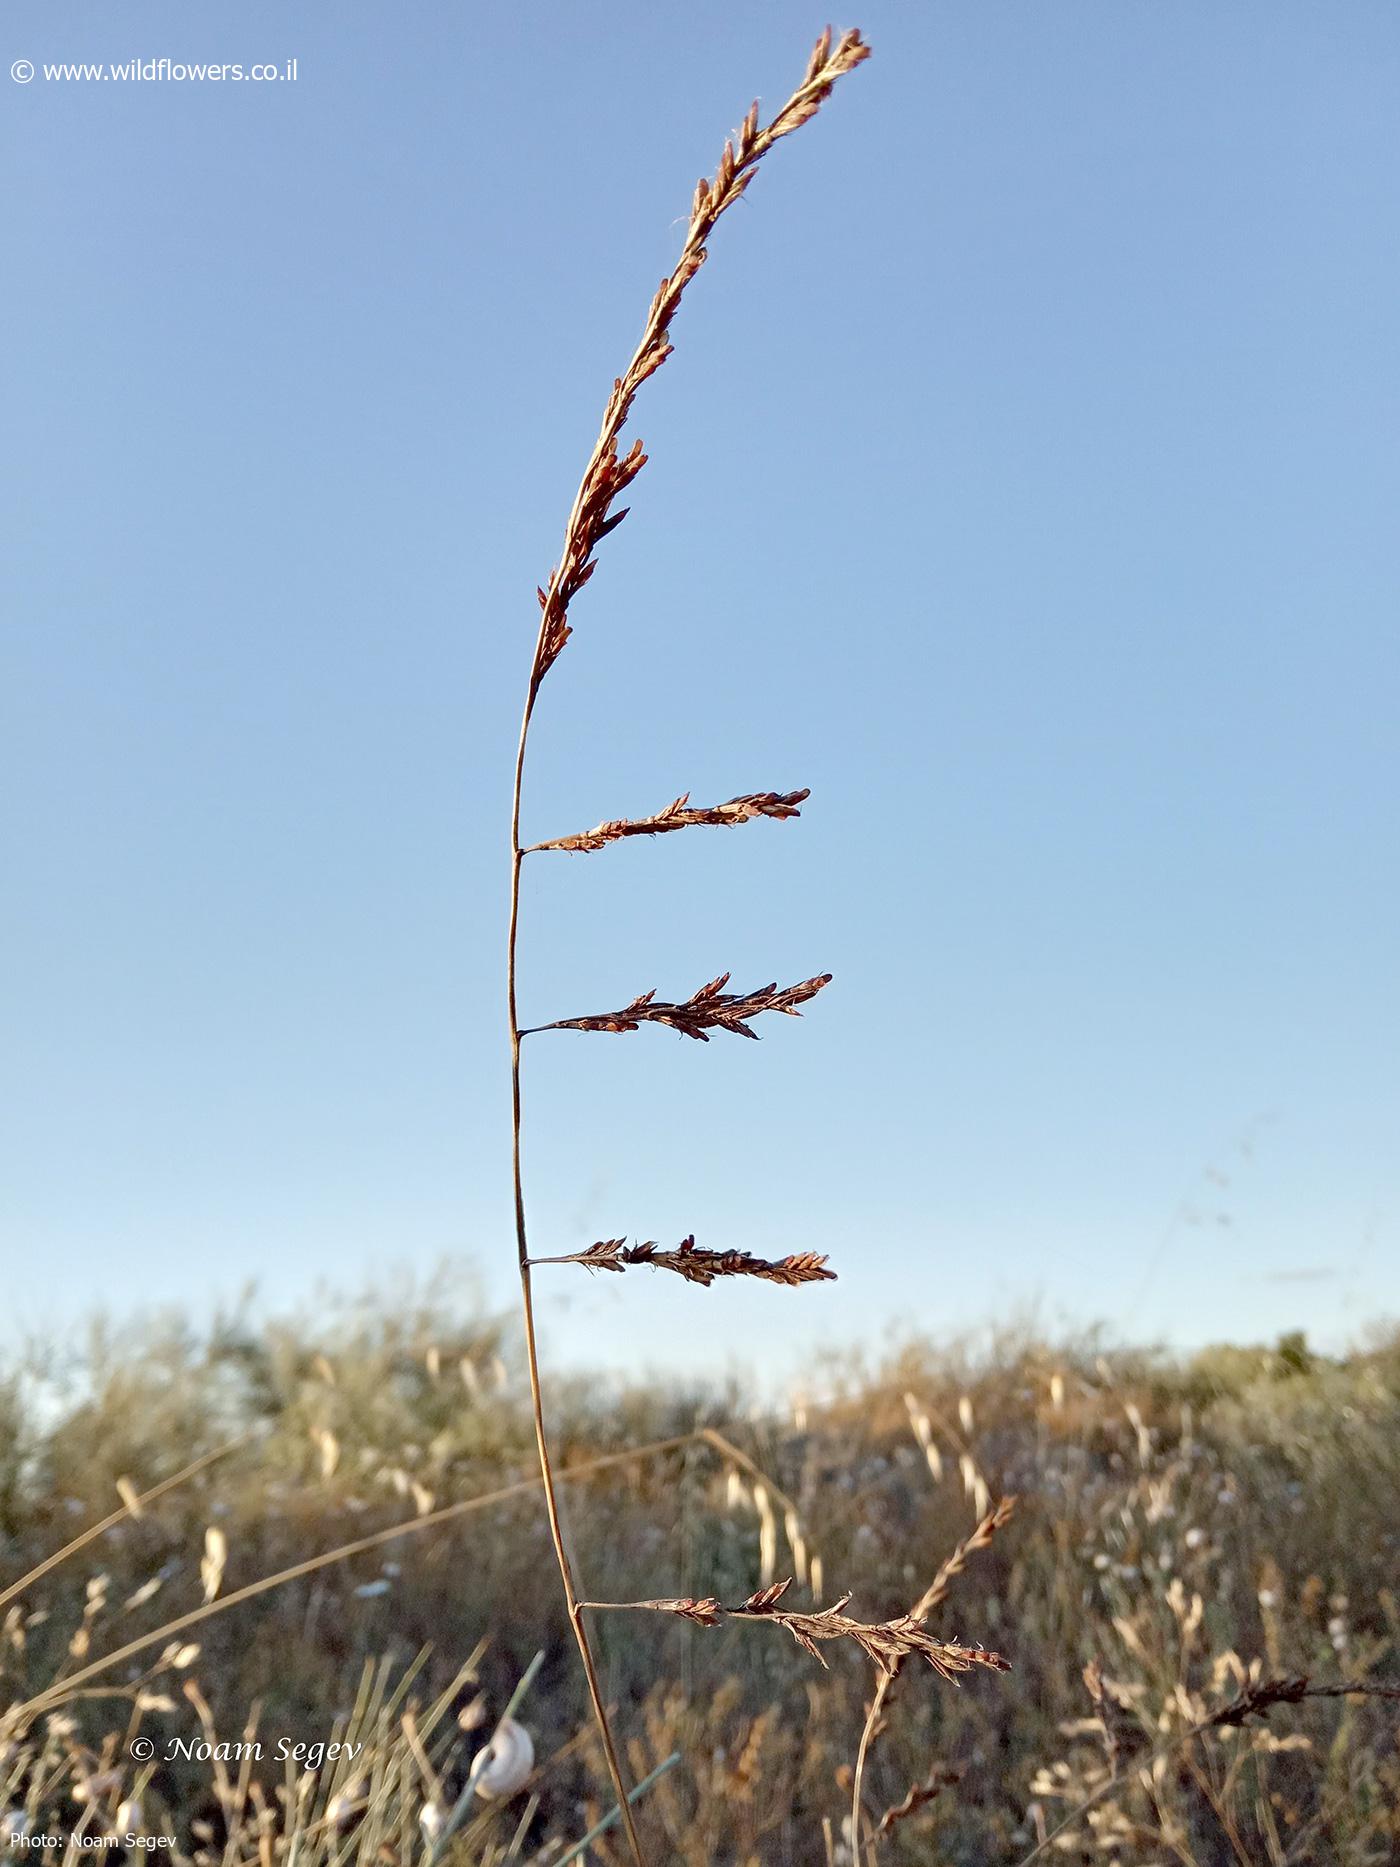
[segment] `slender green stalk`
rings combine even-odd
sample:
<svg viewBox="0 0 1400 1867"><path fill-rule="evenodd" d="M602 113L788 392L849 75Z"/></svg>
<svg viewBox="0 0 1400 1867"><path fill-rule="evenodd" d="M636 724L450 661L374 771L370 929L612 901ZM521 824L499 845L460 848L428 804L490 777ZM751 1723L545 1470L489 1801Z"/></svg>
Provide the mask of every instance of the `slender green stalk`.
<svg viewBox="0 0 1400 1867"><path fill-rule="evenodd" d="M592 1843L611 1829L618 1819L620 1810L615 1807L560 1857L553 1867L568 1867L568 1863L577 1860ZM655 1783L681 1760L680 1752L673 1752L637 1784L630 1793L628 1800L632 1804L640 1799Z"/></svg>
<svg viewBox="0 0 1400 1867"><path fill-rule="evenodd" d="M441 1830L432 1843L428 1856L427 1867L433 1867L451 1838L460 1827L475 1799L480 1778L480 1769L473 1766L466 1783ZM497 1734L508 1719L513 1718L527 1694L546 1657L542 1649L536 1653L515 1687L496 1725ZM489 1747L480 1752L479 1763L489 1755Z"/></svg>

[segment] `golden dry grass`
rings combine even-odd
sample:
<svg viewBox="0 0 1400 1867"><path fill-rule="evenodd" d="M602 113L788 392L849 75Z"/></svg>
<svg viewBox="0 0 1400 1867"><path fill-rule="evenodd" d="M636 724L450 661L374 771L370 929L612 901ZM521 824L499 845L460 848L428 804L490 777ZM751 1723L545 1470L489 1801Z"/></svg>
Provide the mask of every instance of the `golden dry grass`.
<svg viewBox="0 0 1400 1867"><path fill-rule="evenodd" d="M969 1624L1014 1662L1013 1674L969 1673L954 1687L905 1665L884 1693L865 1773L866 1846L887 1862L1019 1863L1030 1856L1068 1861L1382 1864L1400 1850L1400 1716L1393 1700L1313 1695L1400 1676L1400 1607L1393 1593L1400 1505L1400 1348L1394 1340L1337 1362L1263 1351L1226 1351L1186 1363L1019 1342L979 1359L918 1349L867 1376L854 1369L795 1410L572 1379L558 1386L559 1466L569 1479L577 1557L627 1600L708 1599L739 1604L800 1572L777 1606L819 1617L829 1575L858 1590L849 1616L873 1627L924 1608L931 1640L964 1645ZM13 1393L3 1471L4 1583L112 1512L121 1479L138 1503L7 1603L0 1647L0 1789L34 1826L111 1826L130 1800L199 1867L230 1860L348 1859L420 1864L436 1809L445 1827L493 1727L542 1650L517 1716L533 1738L536 1769L513 1796L470 1804L443 1848L454 1861L555 1861L611 1807L549 1565L522 1373L498 1373L495 1325L448 1327L439 1304L421 1313L348 1315L339 1327L227 1328L207 1344L186 1331L102 1341L66 1381L89 1392L66 1413ZM847 1862L853 1763L877 1676L849 1637L822 1642L829 1671L753 1626L700 1627L671 1612L638 1642L632 1615L600 1619L600 1670L635 1780L678 1757L638 1803L639 1838L651 1855L688 1864ZM305 1785L274 1760L166 1763L146 1774L122 1754L131 1733L279 1737L327 1741L359 1714L373 1726L371 1777L341 1830L357 1774L324 1764ZM1019 1504L991 1535L977 1527L977 1482ZM154 1496L164 1481L232 1438L235 1447ZM590 1844L590 1859L619 1861L616 1839ZM366 1676L380 1696L356 1714Z"/></svg>

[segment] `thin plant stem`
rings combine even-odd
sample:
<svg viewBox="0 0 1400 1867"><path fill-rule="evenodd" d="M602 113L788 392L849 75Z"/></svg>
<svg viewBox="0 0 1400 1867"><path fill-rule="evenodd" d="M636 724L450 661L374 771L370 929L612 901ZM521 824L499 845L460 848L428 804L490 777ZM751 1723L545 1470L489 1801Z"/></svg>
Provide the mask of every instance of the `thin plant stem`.
<svg viewBox="0 0 1400 1867"><path fill-rule="evenodd" d="M577 1860L592 1843L611 1829L620 1813L616 1806L557 1860L554 1867L567 1867L568 1863ZM663 1776L681 1761L681 1752L673 1752L640 1781L630 1793L629 1802L636 1802Z"/></svg>
<svg viewBox="0 0 1400 1867"><path fill-rule="evenodd" d="M542 614L517 749L513 785L511 831L511 880L507 961L508 1026L511 1052L513 1201L523 1321L535 1437L550 1533L572 1628L585 1673L589 1695L627 1839L636 1867L645 1867L621 1763L613 1736L563 1534L543 1407L522 1174L521 1034L517 1009L517 956L522 860L520 833L524 765L548 619L547 608Z"/></svg>
<svg viewBox="0 0 1400 1867"><path fill-rule="evenodd" d="M1017 1867L1029 1867L1049 1853L1055 1841L1075 1824L1110 1792L1131 1776L1149 1773L1157 1762L1172 1755L1224 1722L1220 1712L1191 1725L1148 1754L1120 1765L1052 1829L1017 1863ZM1284 1702L1296 1704L1304 1699L1330 1699L1354 1697L1400 1700L1400 1683L1382 1680L1358 1679L1314 1685L1306 1681L1296 1682L1297 1688Z"/></svg>
<svg viewBox="0 0 1400 1867"><path fill-rule="evenodd" d="M171 1476L135 1498L134 1505L125 1503L118 1509L80 1533L68 1543L0 1592L1 1607L26 1590L36 1581L111 1528L177 1487L199 1472L244 1444L248 1436L244 1436L204 1453Z"/></svg>
<svg viewBox="0 0 1400 1867"><path fill-rule="evenodd" d="M801 1525L802 1514L796 1501L775 1482L750 1456L714 1428L706 1426L696 1429L696 1437L708 1444L725 1458L748 1473L751 1478L760 1483L773 1499Z"/></svg>
<svg viewBox="0 0 1400 1867"><path fill-rule="evenodd" d="M491 1752L489 1744L480 1751L463 1788L438 1835L433 1840L428 1856L427 1867L433 1867L451 1838L461 1826L476 1796L481 1773ZM535 1655L516 1685L495 1727L495 1733L499 1734L506 1722L513 1718L527 1694L545 1659L545 1652L541 1649Z"/></svg>
<svg viewBox="0 0 1400 1867"><path fill-rule="evenodd" d="M1015 1497L1004 1497L981 1519L970 1536L958 1544L936 1573L933 1580L913 1607L912 1615L921 1622L945 1599L952 1581L963 1571L970 1556L988 1545L995 1534L1011 1516L1016 1504ZM851 1844L854 1867L860 1867L863 1785L868 1755L879 1729L883 1708L898 1672L892 1671L880 1675L861 1733L853 1775ZM870 1859L873 1864L878 1858L877 1837L871 1836Z"/></svg>
<svg viewBox="0 0 1400 1867"><path fill-rule="evenodd" d="M852 1793L852 1856L855 1867L859 1867L861 1844L860 1838L863 1813L863 1785L867 1756L876 1731L891 1681L890 1675L882 1675L878 1681L860 1737L854 1770ZM877 1857L873 1839L871 1845L871 1861Z"/></svg>
<svg viewBox="0 0 1400 1867"><path fill-rule="evenodd" d="M201 1605L97 1659L14 1709L26 1719L80 1694L74 1689L109 1669L233 1607L339 1561L462 1516L523 1496L542 1486L542 1477L534 1475L371 1533L263 1577L213 1601ZM641 1458L681 1449L703 1436L697 1433L687 1433L621 1452L605 1454L558 1472L558 1481L578 1479Z"/></svg>
<svg viewBox="0 0 1400 1867"><path fill-rule="evenodd" d="M521 1162L521 1029L517 1008L517 954L522 868L521 814L524 771L531 721L541 683L569 637L568 604L593 573L595 547L626 516L626 507L608 515L615 498L634 480L646 459L639 442L620 460L616 447L638 389L672 354L668 333L686 288L707 258L706 242L721 215L741 197L766 150L814 116L838 78L869 56L858 32L847 32L834 47L830 28L817 41L801 84L770 124L760 130L755 103L733 141L726 143L714 180L697 183L680 258L652 300L642 335L623 374L615 379L597 439L572 503L559 562L538 594L541 614L522 715L515 764L511 812L511 869L507 969L508 1028L511 1055L513 1201L524 1332L537 1447L550 1531L565 1596L622 1822L636 1867L645 1867L560 1520L542 1400ZM827 982L826 976L780 994L752 1009L790 1010ZM726 981L722 977L696 997L716 994ZM574 1028L601 1028L586 1020Z"/></svg>

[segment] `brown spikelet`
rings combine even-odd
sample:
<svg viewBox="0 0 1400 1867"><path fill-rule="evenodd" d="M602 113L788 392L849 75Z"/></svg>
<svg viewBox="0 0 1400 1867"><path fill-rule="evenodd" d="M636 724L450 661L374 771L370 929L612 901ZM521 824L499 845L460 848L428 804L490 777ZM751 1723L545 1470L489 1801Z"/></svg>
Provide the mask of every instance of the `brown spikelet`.
<svg viewBox="0 0 1400 1867"><path fill-rule="evenodd" d="M664 1598L636 1604L655 1611L673 1614L706 1627L717 1626L725 1611L723 1605L714 1597L698 1598Z"/></svg>
<svg viewBox="0 0 1400 1867"><path fill-rule="evenodd" d="M573 1030L618 1034L637 1030L643 1022L660 1023L698 1041L707 1042L711 1030L722 1030L757 1040L757 1036L746 1020L770 1010L798 1017L797 1006L808 1001L831 982L832 974L822 974L782 989L773 983L747 993L726 993L723 989L731 976L726 972L702 987L682 1004L656 1000L654 990L643 993L619 1011L560 1020L521 1032L522 1036L542 1031Z"/></svg>
<svg viewBox="0 0 1400 1867"><path fill-rule="evenodd" d="M686 288L707 258L707 243L721 215L743 195L758 163L777 140L791 133L816 114L837 80L870 55L858 31L851 30L833 46L829 30L817 42L800 86L767 127L760 130L756 105L749 111L736 137L726 143L713 181L699 181L692 197L690 220L680 258L655 293L641 340L623 375L614 380L598 441L587 466L568 522L561 560L540 595L543 613L530 686L531 697L569 638L569 604L593 573L593 550L624 515L610 512L613 501L633 480L646 459L637 443L625 457L618 458L618 440L638 389L671 355L670 328Z"/></svg>
<svg viewBox="0 0 1400 1867"><path fill-rule="evenodd" d="M1083 1668L1082 1677L1093 1706L1109 1771L1115 1773L1122 1761L1146 1748L1149 1739L1138 1719L1133 1715L1130 1698L1123 1688L1104 1675L1100 1661L1096 1657Z"/></svg>
<svg viewBox="0 0 1400 1867"><path fill-rule="evenodd" d="M913 1815L937 1798L945 1788L955 1786L961 1779L962 1771L940 1767L934 1769L922 1783L913 1785L900 1802L886 1809L877 1826L877 1832L882 1836L888 1835L897 1824Z"/></svg>
<svg viewBox="0 0 1400 1867"><path fill-rule="evenodd" d="M648 1266L674 1272L693 1284L708 1288L717 1278L745 1276L788 1287L822 1281L834 1281L837 1274L826 1268L826 1256L810 1252L793 1254L777 1260L766 1260L744 1251L716 1251L698 1248L690 1235L674 1250L662 1250L651 1240L628 1246L623 1239L600 1240L583 1252L560 1257L531 1260L533 1264L577 1263L593 1270L621 1271L630 1266Z"/></svg>
<svg viewBox="0 0 1400 1867"><path fill-rule="evenodd" d="M1269 1678L1246 1688L1208 1719L1201 1728L1243 1726L1252 1718L1264 1719L1271 1710L1281 1705L1296 1705L1306 1700L1359 1697L1400 1702L1400 1681L1361 1679L1314 1684L1307 1675Z"/></svg>
<svg viewBox="0 0 1400 1867"><path fill-rule="evenodd" d="M1210 1718L1209 1725L1217 1727L1244 1726L1252 1718L1264 1719L1271 1709L1283 1704L1296 1705L1310 1695L1308 1678L1304 1676L1269 1678L1242 1691Z"/></svg>
<svg viewBox="0 0 1400 1867"><path fill-rule="evenodd" d="M689 794L683 794L651 818L607 820L591 830L531 845L524 853L549 851L592 852L615 841L634 836L651 836L694 826L727 826L762 818L787 819L800 815L799 807L811 793L805 788L786 794L772 792L742 795L711 807L696 807L689 805Z"/></svg>
<svg viewBox="0 0 1400 1867"><path fill-rule="evenodd" d="M936 1573L932 1581L911 1611L913 1618L923 1621L945 1600L952 1582L965 1568L970 1557L988 1547L997 1533L1011 1518L1017 1501L1014 1495L1001 1498L981 1519L972 1533L955 1548Z"/></svg>
<svg viewBox="0 0 1400 1867"><path fill-rule="evenodd" d="M517 746L511 804L511 885L506 977L511 1065L515 1229L535 1435L550 1535L622 1829L634 1867L646 1867L628 1787L564 1539L549 1448L534 1318L522 1162L521 1030L517 1000L522 867L521 812L530 728L542 681L568 641L570 606L596 570L596 550L628 514L621 500L647 459L638 440L624 449L623 435L638 389L671 356L671 325L685 289L707 259L707 244L721 214L742 196L758 162L771 146L813 115L839 78L869 55L858 32L847 32L834 47L829 30L817 43L799 87L766 129L760 129L756 105L724 149L714 178L694 188L689 224L676 265L655 292L640 340L625 370L614 379L599 431L568 516L559 563L537 592L540 614ZM780 990L775 984L747 994L726 993L727 973L679 1004L658 1002L654 992L644 993L619 1012L565 1020L539 1029L627 1032L644 1022L663 1023L703 1043L716 1028L753 1038L748 1020L767 1010L791 1015L830 981L826 974ZM690 1239L674 1252L658 1252L654 1244L632 1247L633 1261L652 1263L704 1285L718 1276L747 1275L787 1284L829 1278L817 1253L770 1262L744 1253L700 1253ZM652 834L694 823L732 824L759 815L792 815L805 793L738 798L706 810L692 810L684 796L650 822L615 822L553 846L567 849L595 849L627 835ZM584 1258L596 1268L623 1269L627 1247L605 1240ZM708 1624L719 1603L679 1600L656 1605Z"/></svg>
<svg viewBox="0 0 1400 1867"><path fill-rule="evenodd" d="M945 1600L954 1579L962 1573L972 1555L987 1548L1014 1511L1016 1500L1013 1495L1001 1499L983 1516L969 1536L956 1546L940 1567L906 1618L913 1625L922 1626L937 1607ZM852 1832L859 1835L862 1819L862 1788L868 1754L884 1726L884 1706L903 1663L903 1657L896 1657L893 1664L881 1672L862 1731L852 1782Z"/></svg>
<svg viewBox="0 0 1400 1867"><path fill-rule="evenodd" d="M934 1640L909 1615L881 1623L864 1623L844 1614L851 1597L845 1594L829 1607L809 1613L785 1609L780 1604L791 1584L791 1577L758 1591L736 1606L725 1606L712 1598L670 1598L621 1603L583 1603L593 1609L627 1609L672 1613L713 1627L722 1619L757 1620L783 1628L810 1654L825 1665L820 1643L848 1638L868 1656L883 1676L891 1674L904 1659L917 1656L944 1680L954 1684L959 1676L979 1668L999 1672L1010 1671L1010 1664L1002 1655L984 1648Z"/></svg>
<svg viewBox="0 0 1400 1867"><path fill-rule="evenodd" d="M844 1595L828 1608L810 1613L785 1610L779 1605L791 1583L788 1578L750 1596L742 1605L727 1612L736 1617L763 1618L786 1629L807 1652L822 1660L818 1642L850 1637L885 1674L892 1672L905 1657L922 1657L939 1676L951 1682L959 1675L980 1666L998 1672L1009 1670L1009 1663L1001 1655L982 1648L934 1640L908 1615L880 1623L862 1623L843 1613L852 1596Z"/></svg>

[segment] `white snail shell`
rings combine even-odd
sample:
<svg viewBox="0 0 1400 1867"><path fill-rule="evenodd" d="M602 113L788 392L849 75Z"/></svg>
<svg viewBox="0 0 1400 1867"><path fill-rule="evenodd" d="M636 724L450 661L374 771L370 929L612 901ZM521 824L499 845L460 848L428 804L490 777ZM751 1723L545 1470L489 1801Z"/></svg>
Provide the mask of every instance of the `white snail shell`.
<svg viewBox="0 0 1400 1867"><path fill-rule="evenodd" d="M436 1840L442 1829L446 1818L442 1807L436 1802L430 1800L424 1804L420 1812L420 1825L427 1840L431 1843Z"/></svg>
<svg viewBox="0 0 1400 1867"><path fill-rule="evenodd" d="M141 1831L143 1814L140 1799L132 1797L123 1801L117 1809L114 1822L114 1828L118 1834L134 1834Z"/></svg>
<svg viewBox="0 0 1400 1867"><path fill-rule="evenodd" d="M523 1786L533 1772L535 1759L534 1745L529 1732L512 1718L505 1718L498 1725L490 1741L474 1758L471 1769L478 1795L486 1799L513 1795Z"/></svg>

